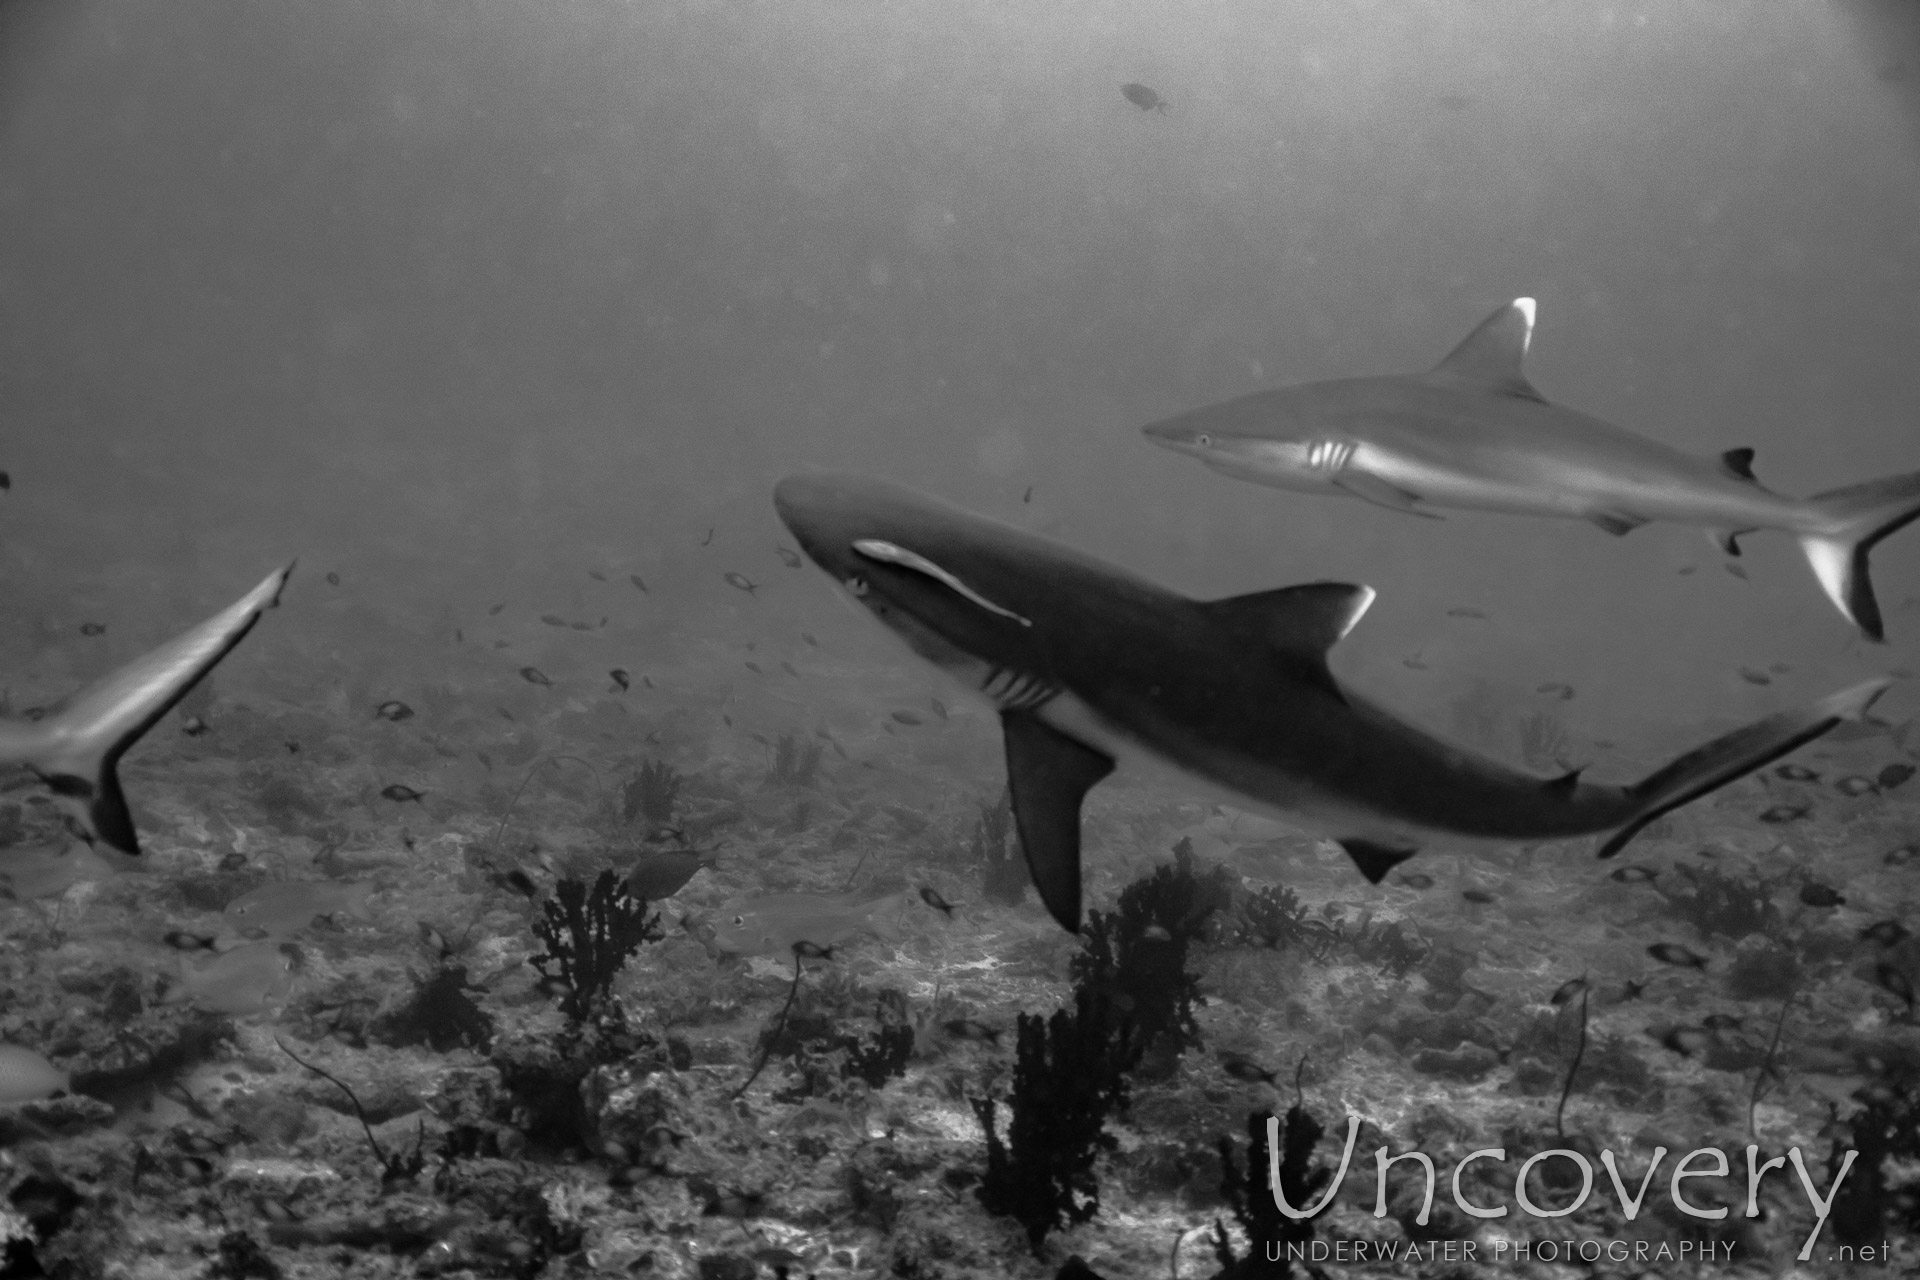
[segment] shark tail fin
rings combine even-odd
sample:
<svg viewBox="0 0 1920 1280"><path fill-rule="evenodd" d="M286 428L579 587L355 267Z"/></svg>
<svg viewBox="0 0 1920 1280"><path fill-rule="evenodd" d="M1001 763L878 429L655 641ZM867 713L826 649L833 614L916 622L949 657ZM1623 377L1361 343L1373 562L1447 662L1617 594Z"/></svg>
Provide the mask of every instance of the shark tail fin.
<svg viewBox="0 0 1920 1280"><path fill-rule="evenodd" d="M138 838L115 770L120 757L247 635L265 609L274 606L293 566L276 571L237 602L174 639L114 671L74 696L59 710L32 724L12 723L0 727L0 759L27 766L49 786L83 836L127 854L139 854Z"/></svg>
<svg viewBox="0 0 1920 1280"><path fill-rule="evenodd" d="M1600 846L1599 857L1615 856L1642 829L1661 816L1787 754L1831 729L1844 720L1858 720L1893 681L1883 676L1839 691L1804 707L1776 714L1732 731L1676 759L1626 790L1637 807L1632 818Z"/></svg>
<svg viewBox="0 0 1920 1280"><path fill-rule="evenodd" d="M1800 544L1819 582L1838 609L1871 641L1884 640L1883 623L1869 576L1868 555L1875 544L1920 516L1920 472L1912 472L1824 492L1806 500L1815 517L1813 527L1800 535Z"/></svg>

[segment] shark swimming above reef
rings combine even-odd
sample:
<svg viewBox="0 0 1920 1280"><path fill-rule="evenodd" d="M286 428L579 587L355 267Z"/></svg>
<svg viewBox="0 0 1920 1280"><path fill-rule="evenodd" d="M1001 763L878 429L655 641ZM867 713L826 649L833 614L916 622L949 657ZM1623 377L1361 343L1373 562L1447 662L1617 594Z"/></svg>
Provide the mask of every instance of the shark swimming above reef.
<svg viewBox="0 0 1920 1280"><path fill-rule="evenodd" d="M1495 311L1432 371L1323 381L1259 392L1180 414L1141 429L1153 442L1200 459L1222 474L1292 491L1351 495L1399 512L1431 516L1441 507L1584 519L1617 536L1654 520L1705 526L1727 554L1739 555L1739 536L1764 528L1795 535L1820 584L1836 606L1869 640L1883 640L1883 624L1868 574L1868 554L1878 541L1920 516L1920 472L1907 473L1796 499L1768 490L1752 474L1753 449L1737 448L1711 459L1695 456L1546 400L1528 381L1522 368L1535 320L1535 301L1524 296Z"/></svg>
<svg viewBox="0 0 1920 1280"><path fill-rule="evenodd" d="M1336 839L1372 883L1434 840L1542 840L1611 831L1599 852L1611 857L1646 824L1864 713L1891 680L1870 681L1726 734L1628 786L1529 775L1435 737L1344 689L1327 667L1327 650L1355 625L1375 596L1366 586L1319 582L1208 602L1192 600L1059 545L890 483L847 475L807 475L780 481L774 496L777 511L809 557L920 655L990 699L1001 711L1013 812L1035 884L1052 915L1071 931L1081 917L1080 807L1086 792L1124 761L1167 765L1223 800L1273 814Z"/></svg>
<svg viewBox="0 0 1920 1280"><path fill-rule="evenodd" d="M24 765L52 791L80 836L131 856L140 853L136 831L115 771L119 758L247 635L265 609L275 606L292 565L277 570L230 607L86 687L36 721L0 716L0 765Z"/></svg>

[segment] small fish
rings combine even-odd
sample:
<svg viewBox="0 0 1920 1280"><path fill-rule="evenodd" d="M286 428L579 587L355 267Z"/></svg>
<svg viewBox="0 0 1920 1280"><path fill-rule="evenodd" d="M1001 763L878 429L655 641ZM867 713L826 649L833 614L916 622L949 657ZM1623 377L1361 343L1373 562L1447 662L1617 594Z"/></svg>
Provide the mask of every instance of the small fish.
<svg viewBox="0 0 1920 1280"><path fill-rule="evenodd" d="M293 739L284 740L283 746L289 754L299 754L301 748L299 742Z"/></svg>
<svg viewBox="0 0 1920 1280"><path fill-rule="evenodd" d="M11 481L10 474L4 470L0 470L0 491L10 490L11 486Z"/></svg>
<svg viewBox="0 0 1920 1280"><path fill-rule="evenodd" d="M714 861L693 850L664 850L642 854L629 868L624 883L629 896L649 902L658 902L674 896L700 871L714 866Z"/></svg>
<svg viewBox="0 0 1920 1280"><path fill-rule="evenodd" d="M1470 888L1462 891L1462 897L1468 902L1481 905L1491 904L1497 901L1496 896L1489 892L1478 888Z"/></svg>
<svg viewBox="0 0 1920 1280"><path fill-rule="evenodd" d="M1758 686L1769 686L1772 682L1772 678L1768 673L1748 667L1743 667L1738 670L1739 676L1748 683Z"/></svg>
<svg viewBox="0 0 1920 1280"><path fill-rule="evenodd" d="M728 572L723 575L723 579L728 585L752 595L757 591L757 585L738 572Z"/></svg>
<svg viewBox="0 0 1920 1280"><path fill-rule="evenodd" d="M733 727L733 723L730 714L722 713L721 718L724 724L729 728Z"/></svg>
<svg viewBox="0 0 1920 1280"><path fill-rule="evenodd" d="M803 641L813 647L820 647L820 642L809 632L802 631L800 634Z"/></svg>
<svg viewBox="0 0 1920 1280"><path fill-rule="evenodd" d="M529 683L545 687L551 687L552 681L536 667L527 666L518 670L521 677Z"/></svg>
<svg viewBox="0 0 1920 1280"><path fill-rule="evenodd" d="M1400 883L1417 891L1424 891L1432 888L1436 882L1432 876L1418 872L1404 874L1398 877Z"/></svg>
<svg viewBox="0 0 1920 1280"><path fill-rule="evenodd" d="M1873 980L1875 984L1900 999L1911 1009L1916 1003L1915 991L1911 980L1905 972L1891 964L1883 962L1875 966Z"/></svg>
<svg viewBox="0 0 1920 1280"><path fill-rule="evenodd" d="M1734 1015L1723 1013L1714 1013L1703 1019L1702 1026L1711 1031L1739 1030L1743 1025L1743 1019Z"/></svg>
<svg viewBox="0 0 1920 1280"><path fill-rule="evenodd" d="M1805 766L1793 763L1786 763L1775 767L1774 774L1783 780L1795 782L1817 782L1821 776L1819 772Z"/></svg>
<svg viewBox="0 0 1920 1280"><path fill-rule="evenodd" d="M226 916L245 931L257 930L270 940L290 937L311 925L314 919L324 916L350 915L364 921L371 919L365 905L373 887L369 882L281 881L261 886L229 902L223 911Z"/></svg>
<svg viewBox="0 0 1920 1280"><path fill-rule="evenodd" d="M648 689L654 689L655 687L649 676L643 673L641 677L641 681L643 686Z"/></svg>
<svg viewBox="0 0 1920 1280"><path fill-rule="evenodd" d="M164 944L180 951L216 950L217 936L197 934L181 930L173 930L165 934L162 939Z"/></svg>
<svg viewBox="0 0 1920 1280"><path fill-rule="evenodd" d="M605 574L597 570L589 569L587 572L588 576L594 580L604 583L608 581Z"/></svg>
<svg viewBox="0 0 1920 1280"><path fill-rule="evenodd" d="M1645 982L1628 980L1623 983L1621 1000L1624 1002L1638 999L1642 997L1646 986Z"/></svg>
<svg viewBox="0 0 1920 1280"><path fill-rule="evenodd" d="M1263 1067L1250 1056L1228 1049L1223 1049L1216 1055L1225 1074L1234 1079L1249 1083L1259 1083L1274 1084L1277 1072Z"/></svg>
<svg viewBox="0 0 1920 1280"><path fill-rule="evenodd" d="M549 613L541 615L539 620L546 625L558 628L568 627L568 621L558 615Z"/></svg>
<svg viewBox="0 0 1920 1280"><path fill-rule="evenodd" d="M946 705L937 697L930 697L930 703L931 709L940 720L945 721L949 719L949 711Z"/></svg>
<svg viewBox="0 0 1920 1280"><path fill-rule="evenodd" d="M1588 979L1583 975L1568 980L1555 990L1550 997L1550 1004L1557 1006L1565 1004L1575 996L1589 989Z"/></svg>
<svg viewBox="0 0 1920 1280"><path fill-rule="evenodd" d="M803 565L803 561L799 554L784 546L776 546L775 550L783 564L790 569L800 569Z"/></svg>
<svg viewBox="0 0 1920 1280"><path fill-rule="evenodd" d="M1120 91L1126 100L1143 111L1155 111L1166 113L1170 106L1153 88L1136 82L1129 82L1120 86Z"/></svg>
<svg viewBox="0 0 1920 1280"><path fill-rule="evenodd" d="M1659 870L1640 865L1630 865L1621 867L1610 874L1609 879L1622 883L1645 883L1656 879L1659 874Z"/></svg>
<svg viewBox="0 0 1920 1280"><path fill-rule="evenodd" d="M818 959L831 959L835 949L833 945L821 945L804 939L793 942L791 949L796 957Z"/></svg>
<svg viewBox="0 0 1920 1280"><path fill-rule="evenodd" d="M1769 665L1769 671L1777 675L1790 673L1793 669L1791 664L1783 662L1776 662Z"/></svg>
<svg viewBox="0 0 1920 1280"><path fill-rule="evenodd" d="M1563 701L1571 700L1575 695L1575 691L1572 685L1562 682L1550 682L1536 687L1536 693L1543 694L1553 694Z"/></svg>
<svg viewBox="0 0 1920 1280"><path fill-rule="evenodd" d="M749 660L744 663L744 666L755 674L764 675L764 670L756 663Z"/></svg>
<svg viewBox="0 0 1920 1280"><path fill-rule="evenodd" d="M456 643L464 643L464 635L462 630L457 627L454 634L455 636Z"/></svg>
<svg viewBox="0 0 1920 1280"><path fill-rule="evenodd" d="M629 582L637 589L644 594L650 594L649 589L641 576L637 574L629 574Z"/></svg>
<svg viewBox="0 0 1920 1280"><path fill-rule="evenodd" d="M781 893L750 898L721 913L723 922L711 930L711 944L717 951L742 956L786 954L800 941L830 946L861 933L881 933L878 918L898 908L912 890L862 901L849 894Z"/></svg>
<svg viewBox="0 0 1920 1280"><path fill-rule="evenodd" d="M1811 810L1811 805L1804 804L1783 804L1772 806L1759 815L1760 822L1776 825L1790 823L1807 817Z"/></svg>
<svg viewBox="0 0 1920 1280"><path fill-rule="evenodd" d="M538 888L525 871L519 868L513 868L503 872L497 872L490 876L491 883L507 891L518 894L530 900L538 897Z"/></svg>
<svg viewBox="0 0 1920 1280"><path fill-rule="evenodd" d="M1875 779L1880 789L1889 790L1902 786L1916 774L1915 766L1897 761L1882 768Z"/></svg>
<svg viewBox="0 0 1920 1280"><path fill-rule="evenodd" d="M509 721L515 721L516 719L509 710L503 707L496 706L495 710L500 717Z"/></svg>
<svg viewBox="0 0 1920 1280"><path fill-rule="evenodd" d="M1887 919L1874 923L1863 930L1859 936L1864 941L1871 941L1883 947L1891 947L1897 945L1911 935L1902 923L1894 919Z"/></svg>
<svg viewBox="0 0 1920 1280"><path fill-rule="evenodd" d="M1837 781L1833 784L1836 790L1851 798L1857 798L1864 795L1877 793L1879 787L1872 779L1859 775L1850 775Z"/></svg>
<svg viewBox="0 0 1920 1280"><path fill-rule="evenodd" d="M1920 851L1920 846L1910 844L1899 847L1887 853L1883 859L1884 864L1890 866L1899 866L1904 865L1913 860Z"/></svg>
<svg viewBox="0 0 1920 1280"><path fill-rule="evenodd" d="M1655 944L1647 948L1647 953L1653 958L1665 964L1681 967L1705 969L1707 960L1683 945L1663 942Z"/></svg>
<svg viewBox="0 0 1920 1280"><path fill-rule="evenodd" d="M1487 616L1484 612L1476 608L1464 607L1451 608L1446 611L1448 617L1478 620L1486 620Z"/></svg>
<svg viewBox="0 0 1920 1280"><path fill-rule="evenodd" d="M1429 666L1423 662L1418 654L1402 658L1402 664L1409 669L1423 671L1428 670Z"/></svg>
<svg viewBox="0 0 1920 1280"><path fill-rule="evenodd" d="M450 944L442 932L426 921L416 921L417 934L422 945L439 960L449 959L455 952L454 946Z"/></svg>
<svg viewBox="0 0 1920 1280"><path fill-rule="evenodd" d="M699 541L699 545L703 547L710 545L715 532L715 527L709 527L705 534Z"/></svg>
<svg viewBox="0 0 1920 1280"><path fill-rule="evenodd" d="M176 986L171 987L162 998L163 1003L189 1002L206 1011L237 1016L257 1014L284 1000L291 990L297 950L289 944L263 941L238 947L223 954L201 968L185 972Z"/></svg>
<svg viewBox="0 0 1920 1280"><path fill-rule="evenodd" d="M1664 1047L1686 1057L1710 1048L1714 1042L1714 1034L1702 1027L1682 1027L1669 1028L1657 1038Z"/></svg>
<svg viewBox="0 0 1920 1280"><path fill-rule="evenodd" d="M329 585L339 587L341 580L339 574L333 571L329 571L325 576L325 579Z"/></svg>
<svg viewBox="0 0 1920 1280"><path fill-rule="evenodd" d="M1023 494L1022 501L1023 505L1028 505L1030 504L1034 489L1033 486L1027 486Z"/></svg>
<svg viewBox="0 0 1920 1280"><path fill-rule="evenodd" d="M941 1024L942 1030L957 1038L997 1044L1001 1034L999 1030L977 1021L968 1019L950 1019Z"/></svg>
<svg viewBox="0 0 1920 1280"><path fill-rule="evenodd" d="M801 675L794 666L788 661L783 660L780 665L788 674L797 678Z"/></svg>
<svg viewBox="0 0 1920 1280"><path fill-rule="evenodd" d="M889 714L893 720L905 725L918 727L924 724L924 720L917 712L902 709L893 711Z"/></svg>
<svg viewBox="0 0 1920 1280"><path fill-rule="evenodd" d="M609 675L615 686L623 693L630 689L630 677L629 672L621 668L610 669Z"/></svg>
<svg viewBox="0 0 1920 1280"><path fill-rule="evenodd" d="M78 628L83 636L96 637L104 634L107 629L106 625L94 622L85 622Z"/></svg>
<svg viewBox="0 0 1920 1280"><path fill-rule="evenodd" d="M955 909L937 890L929 886L922 886L919 890L920 897L927 905L941 912L951 919Z"/></svg>
<svg viewBox="0 0 1920 1280"><path fill-rule="evenodd" d="M413 717L415 713L407 704L398 700L389 700L379 705L376 711L376 717L395 722L399 722Z"/></svg>
<svg viewBox="0 0 1920 1280"><path fill-rule="evenodd" d="M383 788L379 793L382 797L395 802L420 802L425 793L402 784L395 783Z"/></svg>
<svg viewBox="0 0 1920 1280"><path fill-rule="evenodd" d="M603 617L600 624L594 624L581 621L575 621L568 624L570 628L579 631L586 631L596 629L597 626L604 626L606 619Z"/></svg>
<svg viewBox="0 0 1920 1280"><path fill-rule="evenodd" d="M23 1046L0 1043L0 1106L39 1101L67 1092L69 1086L69 1074L57 1068L42 1055Z"/></svg>
<svg viewBox="0 0 1920 1280"><path fill-rule="evenodd" d="M182 726L182 732L190 737L198 737L210 732L209 726L197 715L187 715L184 719Z"/></svg>
<svg viewBox="0 0 1920 1280"><path fill-rule="evenodd" d="M1697 571L1697 567L1692 565L1688 565L1682 567L1676 571L1678 576L1689 576L1693 574Z"/></svg>
<svg viewBox="0 0 1920 1280"><path fill-rule="evenodd" d="M1173 934L1165 927L1158 924L1150 924L1142 931L1141 936L1142 940L1157 942L1173 942Z"/></svg>
<svg viewBox="0 0 1920 1280"><path fill-rule="evenodd" d="M1799 901L1806 905L1819 908L1830 908L1845 904L1847 899L1830 886L1819 882L1808 882L1802 886L1799 892Z"/></svg>
<svg viewBox="0 0 1920 1280"><path fill-rule="evenodd" d="M503 611L506 606L504 602L492 606L488 611L489 616L496 616Z"/></svg>
<svg viewBox="0 0 1920 1280"><path fill-rule="evenodd" d="M1730 575L1744 581L1749 580L1749 575L1744 567L1730 561L1722 562L1722 568Z"/></svg>

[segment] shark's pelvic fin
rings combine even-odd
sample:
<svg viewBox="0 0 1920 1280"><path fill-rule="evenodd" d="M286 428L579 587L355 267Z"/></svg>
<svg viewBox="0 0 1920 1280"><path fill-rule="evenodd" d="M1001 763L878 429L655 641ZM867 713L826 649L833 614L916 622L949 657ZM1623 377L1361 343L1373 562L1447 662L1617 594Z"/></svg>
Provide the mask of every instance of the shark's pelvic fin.
<svg viewBox="0 0 1920 1280"><path fill-rule="evenodd" d="M1868 573L1868 555L1875 544L1920 516L1920 471L1872 481L1822 493L1806 500L1824 527L1800 536L1801 547L1823 588L1836 606L1872 641L1884 640L1883 623Z"/></svg>
<svg viewBox="0 0 1920 1280"><path fill-rule="evenodd" d="M1442 519L1439 514L1418 506L1419 495L1366 472L1347 469L1340 472L1333 477L1332 483L1352 495L1389 509L1432 519Z"/></svg>
<svg viewBox="0 0 1920 1280"><path fill-rule="evenodd" d="M1378 884L1394 867L1412 857L1418 852L1417 847L1390 845L1364 838L1351 838L1338 841L1370 884Z"/></svg>
<svg viewBox="0 0 1920 1280"><path fill-rule="evenodd" d="M1473 331L1427 376L1431 379L1469 389L1546 402L1527 380L1523 368L1535 319L1535 300L1524 296L1496 310Z"/></svg>
<svg viewBox="0 0 1920 1280"><path fill-rule="evenodd" d="M38 775L56 795L83 835L127 854L139 854L137 835L116 774L117 760L231 650L253 627L264 610L275 605L293 565L275 572L229 608L84 689L54 713L35 723L0 722L0 763L21 763Z"/></svg>
<svg viewBox="0 0 1920 1280"><path fill-rule="evenodd" d="M1725 472L1734 478L1757 484L1759 483L1752 469L1752 462L1756 452L1751 446L1726 450L1721 456L1721 463Z"/></svg>
<svg viewBox="0 0 1920 1280"><path fill-rule="evenodd" d="M1646 518L1621 510L1595 510L1587 513L1588 520L1604 531L1615 536L1624 536L1647 522Z"/></svg>
<svg viewBox="0 0 1920 1280"><path fill-rule="evenodd" d="M1078 933L1081 917L1080 809L1086 792L1115 769L1114 759L1052 729L1028 711L1002 712L1009 783L1013 813L1032 879L1046 908L1065 929Z"/></svg>
<svg viewBox="0 0 1920 1280"><path fill-rule="evenodd" d="M1783 712L1742 727L1689 752L1626 790L1641 806L1629 822L1601 844L1599 856L1607 859L1620 851L1640 830L1662 815L1788 753L1827 732L1843 720L1859 720L1893 681L1883 677L1858 684L1798 709Z"/></svg>
<svg viewBox="0 0 1920 1280"><path fill-rule="evenodd" d="M1715 547L1730 557L1739 557L1743 554L1738 540L1747 534L1756 531L1752 528L1740 528L1736 529L1708 530L1708 537Z"/></svg>

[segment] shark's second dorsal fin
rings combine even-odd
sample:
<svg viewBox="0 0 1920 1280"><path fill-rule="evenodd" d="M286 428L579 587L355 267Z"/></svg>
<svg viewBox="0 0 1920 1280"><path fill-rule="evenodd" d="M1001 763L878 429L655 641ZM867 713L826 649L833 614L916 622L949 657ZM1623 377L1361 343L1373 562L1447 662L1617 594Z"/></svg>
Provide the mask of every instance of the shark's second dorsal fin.
<svg viewBox="0 0 1920 1280"><path fill-rule="evenodd" d="M1720 458L1724 471L1734 478L1757 484L1757 479L1752 469L1752 462L1756 451L1750 447L1742 447L1725 451Z"/></svg>
<svg viewBox="0 0 1920 1280"><path fill-rule="evenodd" d="M1535 300L1524 296L1496 310L1475 329L1427 376L1433 379L1468 389L1544 402L1544 398L1528 383L1523 368L1535 319Z"/></svg>
<svg viewBox="0 0 1920 1280"><path fill-rule="evenodd" d="M1208 603L1205 609L1226 623L1259 635L1284 653L1321 657L1359 621L1375 598L1376 592L1366 585L1332 582L1314 582L1222 599Z"/></svg>

